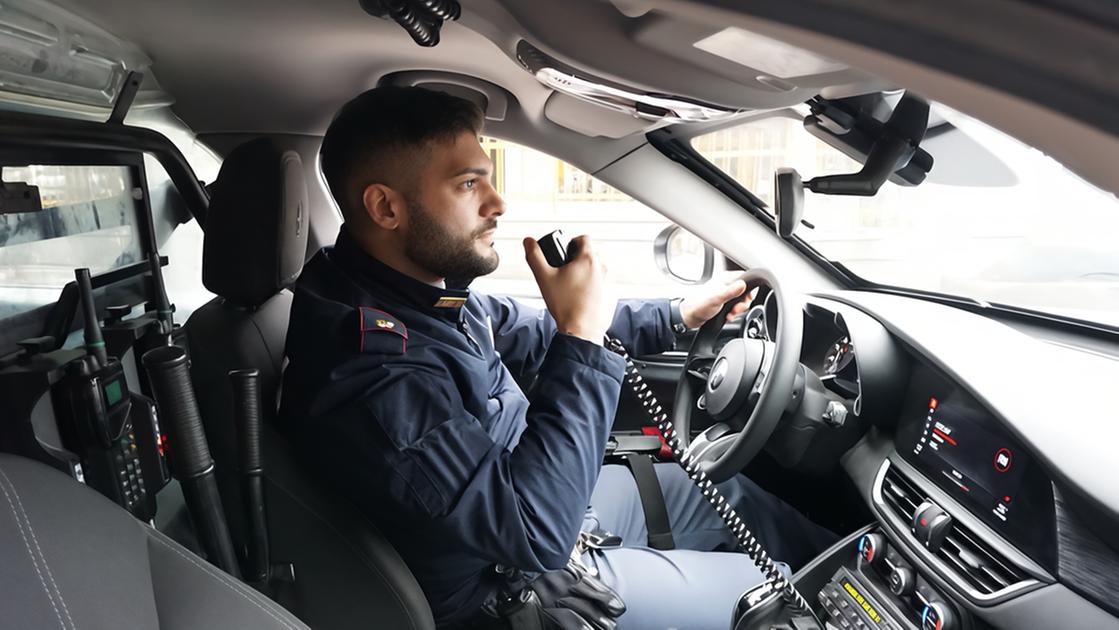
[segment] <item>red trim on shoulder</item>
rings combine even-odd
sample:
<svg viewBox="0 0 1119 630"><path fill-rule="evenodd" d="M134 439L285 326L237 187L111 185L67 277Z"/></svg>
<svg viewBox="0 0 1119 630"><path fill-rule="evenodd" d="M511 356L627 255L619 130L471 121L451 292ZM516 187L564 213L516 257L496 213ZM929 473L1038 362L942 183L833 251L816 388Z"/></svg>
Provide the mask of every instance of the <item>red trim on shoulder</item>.
<svg viewBox="0 0 1119 630"><path fill-rule="evenodd" d="M408 336L407 328L398 318L385 311L370 307L359 307L359 328L360 336L359 351L364 352L364 343L365 333L373 331L379 331L395 333L403 338L403 351L406 351ZM365 316L367 310L371 316L368 320Z"/></svg>
<svg viewBox="0 0 1119 630"><path fill-rule="evenodd" d="M360 322L362 331L382 330L397 333L406 339L408 336L407 329L401 321L386 311L370 307L360 307L361 314L361 320ZM379 314L381 317L375 320L374 325L366 326L364 314L367 310L374 315Z"/></svg>

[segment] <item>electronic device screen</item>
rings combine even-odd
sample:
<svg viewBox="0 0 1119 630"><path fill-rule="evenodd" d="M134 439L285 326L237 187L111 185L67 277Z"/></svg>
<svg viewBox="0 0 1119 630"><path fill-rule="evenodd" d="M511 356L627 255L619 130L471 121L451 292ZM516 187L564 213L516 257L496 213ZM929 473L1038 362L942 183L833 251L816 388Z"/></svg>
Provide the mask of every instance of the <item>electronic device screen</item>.
<svg viewBox="0 0 1119 630"><path fill-rule="evenodd" d="M126 386L124 382L124 372L121 370L115 370L101 376L100 386L101 394L106 410L111 413L115 412L117 407L123 402L125 398Z"/></svg>
<svg viewBox="0 0 1119 630"><path fill-rule="evenodd" d="M112 407L121 401L123 397L122 385L119 379L107 383L103 387L103 394L108 407Z"/></svg>
<svg viewBox="0 0 1119 630"><path fill-rule="evenodd" d="M1038 560L1049 559L1055 530L1052 485L1045 473L1027 452L978 401L947 379L926 366L920 364L915 368L904 406L898 435L897 448L904 458L922 471L949 494L972 509L973 513Z"/></svg>

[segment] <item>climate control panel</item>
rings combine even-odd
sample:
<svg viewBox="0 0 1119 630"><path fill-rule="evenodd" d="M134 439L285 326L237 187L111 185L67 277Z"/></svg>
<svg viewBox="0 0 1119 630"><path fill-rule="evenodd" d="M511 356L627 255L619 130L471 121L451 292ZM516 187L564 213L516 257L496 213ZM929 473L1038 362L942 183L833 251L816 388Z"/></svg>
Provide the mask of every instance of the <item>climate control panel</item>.
<svg viewBox="0 0 1119 630"><path fill-rule="evenodd" d="M954 630L969 626L953 604L920 575L920 571L889 545L885 536L879 532L871 532L858 539L854 555L838 569L817 596L829 628L844 630L890 629L895 630Z"/></svg>

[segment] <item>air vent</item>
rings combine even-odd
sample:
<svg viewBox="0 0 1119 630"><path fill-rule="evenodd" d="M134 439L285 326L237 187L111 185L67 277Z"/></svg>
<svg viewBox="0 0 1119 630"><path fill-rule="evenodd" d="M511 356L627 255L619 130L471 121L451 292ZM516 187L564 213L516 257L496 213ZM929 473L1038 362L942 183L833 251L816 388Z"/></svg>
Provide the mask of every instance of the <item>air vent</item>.
<svg viewBox="0 0 1119 630"><path fill-rule="evenodd" d="M891 509L904 523L909 524L912 520L917 507L929 497L920 490L894 466L889 466L883 480L882 489L882 496L886 503Z"/></svg>
<svg viewBox="0 0 1119 630"><path fill-rule="evenodd" d="M980 596L990 596L1031 578L988 544L977 537L973 531L955 521L941 546L934 554L956 578L959 583ZM881 496L885 507L900 519L908 529L917 506L930 497L900 471L897 466L889 465L882 479Z"/></svg>
<svg viewBox="0 0 1119 630"><path fill-rule="evenodd" d="M941 548L937 551L936 556L945 561L948 566L978 592L985 594L992 594L1027 579L1023 572L1015 567L1004 557L978 538L970 531L958 523L954 523Z"/></svg>

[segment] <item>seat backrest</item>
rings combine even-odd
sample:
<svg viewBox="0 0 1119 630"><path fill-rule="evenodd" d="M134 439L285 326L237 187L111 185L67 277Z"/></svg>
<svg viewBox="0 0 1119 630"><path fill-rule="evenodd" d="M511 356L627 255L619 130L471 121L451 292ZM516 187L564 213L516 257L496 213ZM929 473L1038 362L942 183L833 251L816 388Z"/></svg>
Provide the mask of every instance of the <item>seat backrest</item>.
<svg viewBox="0 0 1119 630"><path fill-rule="evenodd" d="M247 531L238 467L232 388L227 375L231 369L257 368L261 375L265 485L272 562L294 564L296 582L278 591L278 599L316 629L369 628L373 619L378 627L434 629L431 611L415 579L395 551L360 511L300 467L284 439L273 429L292 294L286 288L297 279L305 258L307 237L307 194L301 160L295 151L283 151L267 138L242 144L227 156L211 189L212 196L205 227L203 283L219 296L193 313L186 324L194 386L215 463L218 482L235 546L245 548Z"/></svg>
<svg viewBox="0 0 1119 630"><path fill-rule="evenodd" d="M0 453L0 564L4 578L0 594L0 627L73 630L123 628L177 630L208 628L255 628L271 630L306 630L307 626L273 602L141 522L103 496L57 470L22 457Z"/></svg>

